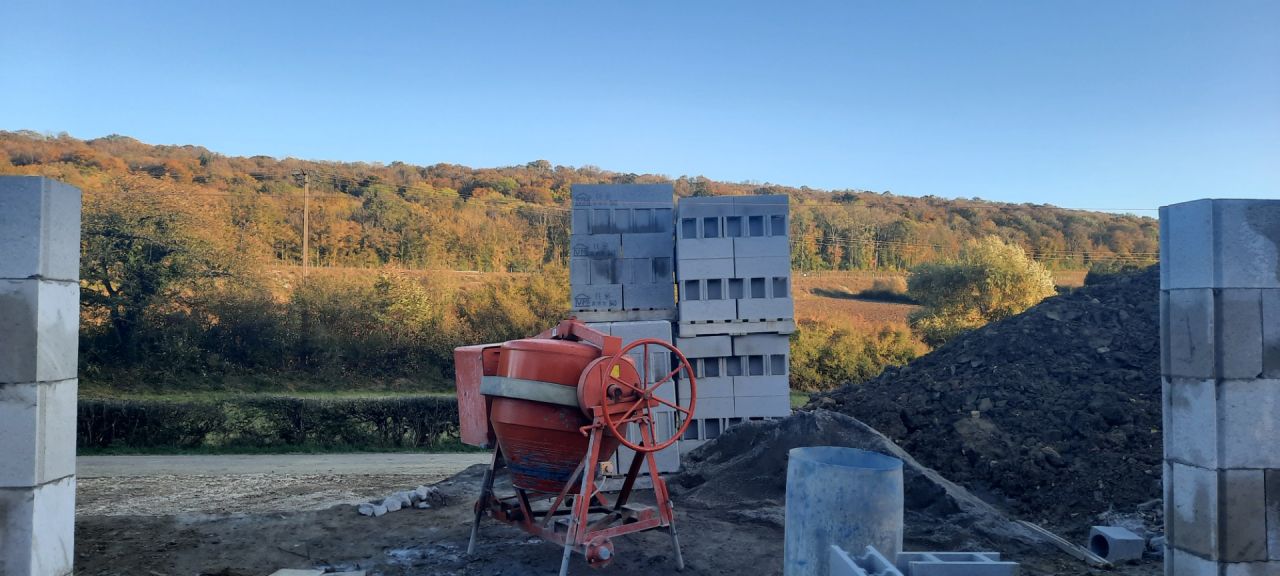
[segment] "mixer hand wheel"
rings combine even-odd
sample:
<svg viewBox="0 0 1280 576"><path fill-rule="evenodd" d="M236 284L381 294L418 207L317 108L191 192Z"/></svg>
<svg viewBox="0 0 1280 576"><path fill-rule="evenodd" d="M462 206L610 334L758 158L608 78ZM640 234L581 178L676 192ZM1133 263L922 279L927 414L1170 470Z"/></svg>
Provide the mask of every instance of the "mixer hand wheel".
<svg viewBox="0 0 1280 576"><path fill-rule="evenodd" d="M693 417L696 400L696 386L693 369L686 357L670 343L656 339L639 339L630 344L604 362L603 395L603 418L610 431L625 446L637 452L658 452L670 446L683 436ZM656 405L665 405L673 409L678 428L673 435L660 442L656 438L654 411ZM628 362L628 354L637 348L642 355L638 383L622 377L622 365ZM658 390L664 386L676 387L676 376L688 382L689 398L680 398L675 402L657 395ZM674 370L662 374L662 369L651 364L651 347L668 350L676 364ZM629 424L637 424L643 438L639 444L632 442L625 433ZM618 391L626 393L623 397Z"/></svg>

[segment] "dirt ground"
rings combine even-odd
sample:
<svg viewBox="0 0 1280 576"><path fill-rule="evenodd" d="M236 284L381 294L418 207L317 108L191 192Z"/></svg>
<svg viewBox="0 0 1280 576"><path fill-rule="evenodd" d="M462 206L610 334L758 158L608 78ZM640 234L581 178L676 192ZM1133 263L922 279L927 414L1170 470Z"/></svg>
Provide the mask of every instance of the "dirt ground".
<svg viewBox="0 0 1280 576"><path fill-rule="evenodd" d="M403 510L378 518L360 516L349 503L325 509L311 509L323 494L384 495L392 489L409 489L423 482L419 476L229 476L216 481L206 477L160 477L101 479L133 487L108 488L91 479L81 490L77 534L77 575L186 575L261 576L282 568L364 569L385 576L472 574L479 575L555 574L559 567L560 548L488 519L483 525L476 556L465 555L473 502L484 466L474 466L454 478L437 484L447 497L447 505L426 510ZM677 524L687 565L685 575L774 574L781 572L781 530L773 525L737 522L679 509ZM674 572L670 538L663 532L652 532L615 539L618 558L600 574L635 575ZM218 497L201 506L205 494L225 491L232 485L236 492L260 492L266 504L258 511L218 503ZM135 508L150 514L119 514L131 510L111 500L134 500L153 503L167 497L187 504ZM582 575L592 570L577 556L570 572Z"/></svg>
<svg viewBox="0 0 1280 576"><path fill-rule="evenodd" d="M426 483L422 475L286 474L244 474L228 476L160 476L87 479L80 482L76 572L80 575L209 576L265 576L280 568L365 569L372 576L555 574L559 567L560 548L488 519L483 522L477 555L465 555L473 503L484 467L479 464L437 484L448 500L442 507L396 511L379 518L359 516L351 503L325 507L326 501L357 501ZM753 510L740 514L682 504L676 496L677 523L688 575L781 574L783 537L780 510ZM675 572L670 540L664 532L649 532L615 539L617 560L597 573L576 556L570 573L633 576ZM1024 567L1024 573L1102 574L1068 561ZM1156 576L1161 564L1150 562L1116 571L1125 575Z"/></svg>

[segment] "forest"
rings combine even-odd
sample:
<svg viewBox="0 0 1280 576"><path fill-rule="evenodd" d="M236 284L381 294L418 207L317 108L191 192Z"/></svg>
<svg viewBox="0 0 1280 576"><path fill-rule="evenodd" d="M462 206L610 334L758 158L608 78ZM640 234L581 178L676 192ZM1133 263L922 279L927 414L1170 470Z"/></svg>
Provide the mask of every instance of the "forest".
<svg viewBox="0 0 1280 576"><path fill-rule="evenodd" d="M83 140L64 135L0 131L0 174L46 175L75 185L84 192L82 279L82 386L91 391L327 387L402 389L447 388L454 345L524 336L563 315L567 305L567 251L570 187L578 183L672 182L678 196L785 194L792 200L792 264L795 271L860 270L904 271L918 264L955 258L967 240L994 235L1017 245L1051 269L1084 269L1100 263L1152 263L1157 253L1157 221L1149 218L1030 205L852 190L830 191L763 184L719 182L700 177L614 172L591 166L567 167L539 159L520 166L477 168L448 164L329 162L223 155L198 146L149 145L122 135ZM903 363L918 347L898 330L877 328L860 337L897 349L878 352L875 366L854 372L878 372L879 362ZM302 273L304 243L310 252L308 274ZM309 236L303 240L304 202L307 208ZM828 333L840 327L818 327L815 333Z"/></svg>

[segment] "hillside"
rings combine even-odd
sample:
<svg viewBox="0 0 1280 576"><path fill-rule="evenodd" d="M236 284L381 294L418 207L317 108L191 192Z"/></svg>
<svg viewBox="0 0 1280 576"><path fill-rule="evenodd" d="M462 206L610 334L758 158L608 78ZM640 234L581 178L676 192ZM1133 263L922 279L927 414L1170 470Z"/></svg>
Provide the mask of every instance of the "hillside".
<svg viewBox="0 0 1280 576"><path fill-rule="evenodd" d="M311 180L310 245L313 265L347 267L384 266L514 272L538 271L545 263L564 262L569 224L567 204L571 184L673 181L677 195L787 194L793 199L793 265L798 270L904 269L920 262L953 256L967 239L994 234L1015 241L1052 268L1081 269L1096 259L1151 262L1157 249L1157 223L1151 218L1061 209L1046 205L1010 204L929 196L919 198L852 190L826 191L770 185L718 182L696 177L612 172L589 166L573 168L538 160L522 166L476 168L447 164L430 165L319 162L265 157L228 157L198 146L152 146L121 135L81 141L68 136L45 137L34 132L0 132L0 174L42 174L66 180L105 202L116 202L125 193L180 195L182 208L203 213L220 244L256 258L290 264L302 262L302 172Z"/></svg>

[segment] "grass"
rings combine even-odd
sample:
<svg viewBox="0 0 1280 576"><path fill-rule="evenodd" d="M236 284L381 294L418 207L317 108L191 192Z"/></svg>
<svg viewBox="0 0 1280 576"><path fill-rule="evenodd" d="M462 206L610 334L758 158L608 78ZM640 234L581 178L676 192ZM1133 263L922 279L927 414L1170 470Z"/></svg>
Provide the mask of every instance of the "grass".
<svg viewBox="0 0 1280 576"><path fill-rule="evenodd" d="M808 392L790 391L790 402L792 410L801 408L808 403L810 396Z"/></svg>
<svg viewBox="0 0 1280 576"><path fill-rule="evenodd" d="M406 391L358 390L308 391L299 392L290 390L243 392L226 390L125 391L93 387L80 390L80 398L127 400L159 400L179 402L189 401L214 401L232 398L259 397L275 397L282 396L298 398L324 399L329 398L383 398L429 396L438 397L453 397L457 394L453 391Z"/></svg>
<svg viewBox="0 0 1280 576"><path fill-rule="evenodd" d="M416 447L393 447L348 445L246 446L242 445L187 447L164 446L156 447L138 447L116 446L104 448L86 447L78 447L77 456L165 455L237 455L308 454L361 453L479 453L492 451L463 444L456 438L449 438L428 448Z"/></svg>

